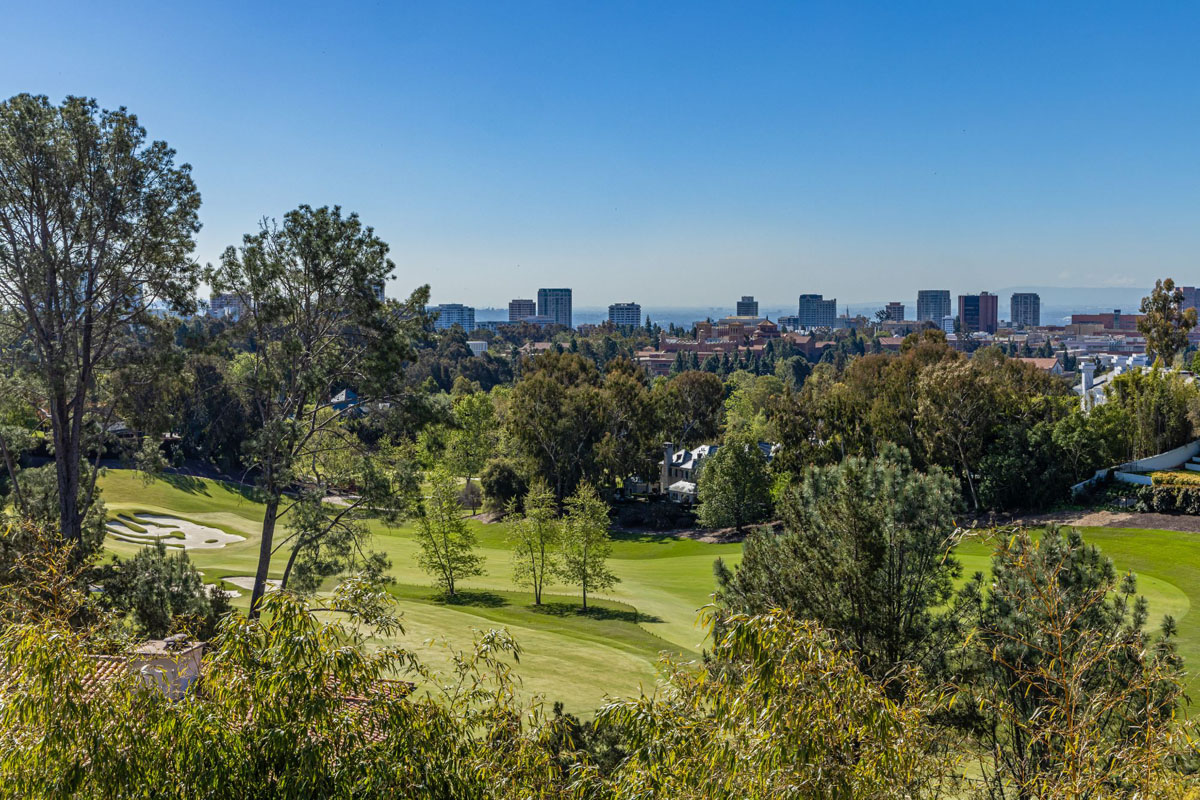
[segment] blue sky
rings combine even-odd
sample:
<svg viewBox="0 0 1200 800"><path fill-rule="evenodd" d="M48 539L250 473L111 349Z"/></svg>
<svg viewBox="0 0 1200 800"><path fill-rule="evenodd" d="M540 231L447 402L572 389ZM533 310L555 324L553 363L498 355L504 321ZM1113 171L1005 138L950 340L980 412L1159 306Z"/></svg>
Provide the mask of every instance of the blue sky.
<svg viewBox="0 0 1200 800"><path fill-rule="evenodd" d="M392 294L429 282L436 301L497 305L545 286L572 285L577 306L633 299L648 305L709 305L752 293L770 305L786 305L803 291L854 301L912 299L920 286L964 291L1024 285L1142 286L1165 274L1192 285L1200 278L1200 5L1179 3L946 3L319 3L20 3L5 8L0 93L83 94L136 111L152 137L168 140L192 166L204 200L197 258L208 262L266 215L277 216L301 203L336 204L359 212L391 245L397 268Z"/></svg>

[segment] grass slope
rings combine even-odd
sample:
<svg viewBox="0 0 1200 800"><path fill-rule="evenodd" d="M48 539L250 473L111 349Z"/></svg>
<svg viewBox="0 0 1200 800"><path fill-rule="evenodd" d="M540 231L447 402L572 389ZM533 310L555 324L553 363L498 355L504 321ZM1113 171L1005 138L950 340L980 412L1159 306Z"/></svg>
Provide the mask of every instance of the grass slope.
<svg viewBox="0 0 1200 800"><path fill-rule="evenodd" d="M505 526L469 522L486 562L487 574L463 583L464 598L456 604L444 603L416 562L418 547L411 524L395 528L373 523L374 546L392 559L393 590L404 613L405 634L398 642L417 650L430 666L443 669L451 663L448 649L470 648L476 631L505 626L524 649L518 671L526 691L565 701L568 710L587 713L601 703L605 695L628 695L652 687L661 653L697 654L704 634L696 625L697 611L711 599L713 559L720 556L735 563L740 559L740 545L715 545L668 537L623 535L615 538L610 566L622 580L612 592L589 598L589 613L582 614L577 597L568 586L550 586L542 609L533 608L531 596L514 588ZM102 495L112 519L149 514L169 514L247 537L221 549L189 551L189 556L209 581L254 574L259 546L262 507L250 493L217 481L171 476L145 484L131 471L111 470L101 478ZM109 536L107 551L127 557L141 545ZM287 554L279 553L270 575L279 578ZM245 608L248 598L243 594L234 604Z"/></svg>
<svg viewBox="0 0 1200 800"><path fill-rule="evenodd" d="M455 605L443 602L415 561L418 548L412 526L374 526L376 548L391 556L394 592L404 612L406 633L400 642L418 649L431 666L445 667L450 660L443 643L459 650L470 647L475 631L506 626L526 651L518 669L527 690L565 701L569 710L585 712L596 707L605 694L630 694L652 685L660 652L699 653L704 633L696 624L699 610L707 603L713 586L712 563L719 556L734 564L741 559L741 545L716 545L669 537L617 535L610 565L622 581L610 592L596 598L597 609L586 616L579 612L577 596L566 586L551 587L546 609L533 609L530 595L514 589L504 526L472 523L488 571L484 576L464 582L464 599ZM209 580L253 574L258 553L262 506L236 487L205 479L171 477L144 485L134 472L112 469L100 481L111 516L147 513L174 515L248 537L243 541L216 550L193 550L189 555ZM1192 689L1200 687L1200 627L1190 615L1192 607L1200 608L1200 535L1156 530L1086 528L1083 535L1113 559L1118 569L1137 572L1139 592L1148 598L1153 623L1171 613L1179 624L1179 648L1193 672ZM958 553L966 576L989 569L992 542L981 539L964 542ZM140 545L108 537L108 551L130 556ZM279 555L271 575L278 578L285 556ZM244 594L234 605L247 603Z"/></svg>

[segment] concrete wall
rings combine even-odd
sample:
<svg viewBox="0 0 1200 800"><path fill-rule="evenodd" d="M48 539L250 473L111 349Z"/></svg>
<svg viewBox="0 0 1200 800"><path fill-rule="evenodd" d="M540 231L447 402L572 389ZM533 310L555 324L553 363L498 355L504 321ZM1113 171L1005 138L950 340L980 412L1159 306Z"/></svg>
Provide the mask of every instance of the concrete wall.
<svg viewBox="0 0 1200 800"><path fill-rule="evenodd" d="M1130 473L1118 471L1114 471L1113 476L1116 480L1128 483L1142 485L1153 485L1152 479L1149 475Z"/></svg>
<svg viewBox="0 0 1200 800"><path fill-rule="evenodd" d="M1133 474L1138 473L1179 468L1193 457L1200 454L1200 439L1166 452L1153 456L1125 463L1111 469L1113 478L1124 482L1142 485L1152 485L1152 479L1147 475ZM1110 469L1101 469L1096 472L1094 476L1073 486L1071 492L1076 493L1099 480L1104 478Z"/></svg>
<svg viewBox="0 0 1200 800"><path fill-rule="evenodd" d="M1124 472L1143 472L1174 469L1179 467L1195 456L1200 455L1200 439L1161 454L1123 464L1117 468Z"/></svg>

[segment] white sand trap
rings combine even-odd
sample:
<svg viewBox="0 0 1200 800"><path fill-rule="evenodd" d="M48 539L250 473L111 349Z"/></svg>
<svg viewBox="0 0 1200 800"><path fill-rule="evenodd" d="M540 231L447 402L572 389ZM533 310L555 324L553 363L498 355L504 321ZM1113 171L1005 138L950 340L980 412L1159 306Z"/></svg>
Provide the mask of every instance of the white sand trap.
<svg viewBox="0 0 1200 800"><path fill-rule="evenodd" d="M134 524L145 529L144 533L136 530L120 521L111 521L107 523L108 529L123 541L144 544L149 540L162 539L167 546L181 547L186 550L221 548L231 543L244 541L245 537L227 533L219 529L199 524L179 518L161 515L139 515L132 517Z"/></svg>
<svg viewBox="0 0 1200 800"><path fill-rule="evenodd" d="M221 579L228 583L239 587L248 591L253 591L255 578L252 576L234 576ZM281 581L274 579L267 579L266 583L268 592L279 588Z"/></svg>

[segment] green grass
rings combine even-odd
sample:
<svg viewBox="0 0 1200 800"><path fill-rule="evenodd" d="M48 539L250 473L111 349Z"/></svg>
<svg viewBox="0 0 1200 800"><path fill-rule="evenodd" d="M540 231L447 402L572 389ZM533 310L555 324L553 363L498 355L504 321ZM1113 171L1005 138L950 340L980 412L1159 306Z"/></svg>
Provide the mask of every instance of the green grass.
<svg viewBox="0 0 1200 800"><path fill-rule="evenodd" d="M1086 542L1094 544L1113 561L1116 568L1122 572L1131 570L1136 574L1138 593L1147 599L1151 625L1156 627L1164 615L1172 615L1178 624L1178 649L1189 669L1189 685L1193 695L1200 686L1200 626L1189 615L1192 608L1200 609L1200 534L1146 529L1080 527ZM982 539L964 542L959 548L958 556L963 565L964 580L975 572L990 574L990 557L993 547L991 542Z"/></svg>
<svg viewBox="0 0 1200 800"><path fill-rule="evenodd" d="M699 610L709 601L713 586L712 565L717 556L737 564L742 546L707 544L688 539L620 534L615 538L610 566L622 582L594 600L597 609L584 615L570 586L550 586L545 609L533 609L531 597L513 587L505 526L468 522L478 539L487 574L462 583L463 599L457 603L444 602L415 560L418 548L411 525L391 528L373 522L374 546L390 556L395 584L392 590L404 615L405 635L396 641L416 650L431 667L442 668L450 664L447 648L468 649L477 631L506 626L525 650L518 669L527 692L564 700L568 710L585 713L595 708L606 694L627 695L653 685L656 663L663 652L697 656L704 644L704 631L696 624ZM136 517L142 513L172 515L245 536L246 540L219 549L190 551L190 556L210 583L232 576L253 575L257 560L262 507L251 494L218 482L196 479L157 480L145 486L133 472L112 469L102 479L103 496L111 514ZM1118 569L1137 572L1139 592L1148 598L1153 623L1169 612L1178 622L1180 651L1196 676L1200 676L1200 627L1189 613L1200 606L1200 534L1150 530L1086 528L1083 535L1113 559ZM989 569L992 542L970 539L958 550L966 576ZM141 545L108 537L108 551L126 556L136 552ZM279 578L286 555L280 553L270 575ZM244 592L233 604L244 608L249 600ZM1200 689L1200 679L1191 678L1192 690Z"/></svg>
<svg viewBox="0 0 1200 800"><path fill-rule="evenodd" d="M607 695L628 695L652 687L662 652L697 656L705 634L696 625L698 610L710 600L713 561L718 555L734 562L740 559L740 545L716 545L666 537L621 535L615 539L610 567L622 581L610 592L589 598L589 612L584 615L570 586L549 586L542 610L533 608L531 596L514 588L505 525L470 522L485 561L486 575L463 582L464 603L445 603L430 586L430 578L416 563L418 548L411 525L392 528L372 522L376 547L392 559L393 592L404 615L405 635L396 642L417 650L425 662L438 669L450 665L449 649L469 649L477 631L505 626L524 649L519 668L525 691L564 701L569 710L587 714ZM200 479L157 480L145 486L133 472L111 469L100 481L109 513L137 517L143 514L173 515L244 536L246 540L217 549L188 552L209 583L254 573L258 555L262 507L251 495L217 482ZM109 536L107 550L125 557L135 553L141 545ZM287 555L279 553L270 576L278 579ZM249 600L242 589L233 605L245 608Z"/></svg>

